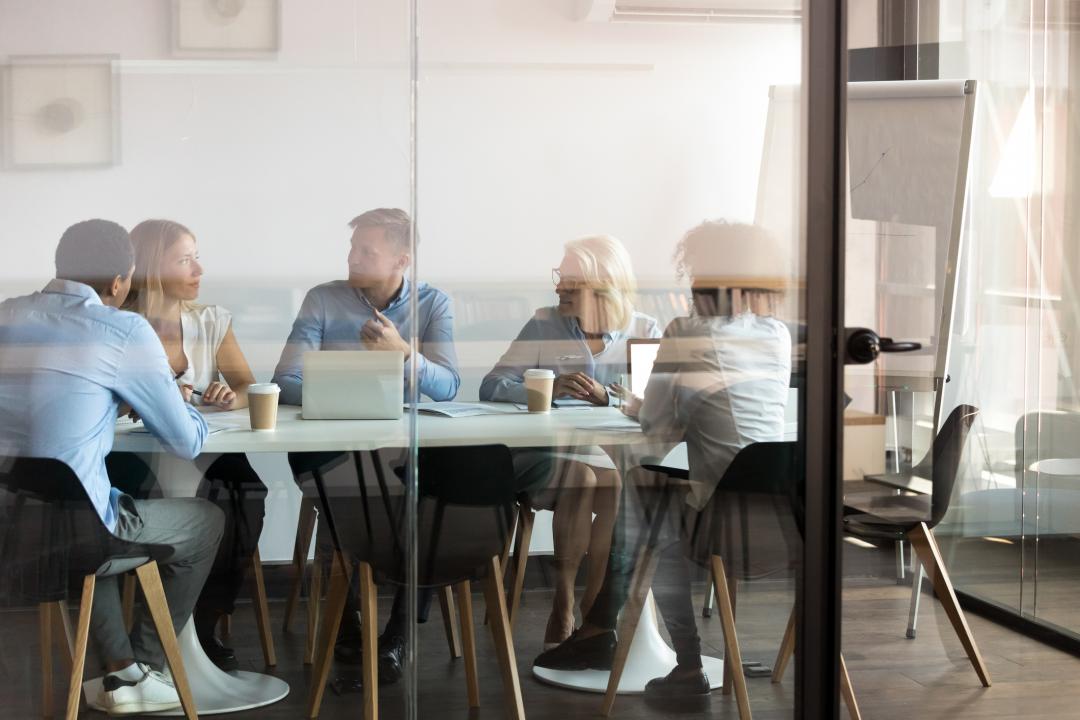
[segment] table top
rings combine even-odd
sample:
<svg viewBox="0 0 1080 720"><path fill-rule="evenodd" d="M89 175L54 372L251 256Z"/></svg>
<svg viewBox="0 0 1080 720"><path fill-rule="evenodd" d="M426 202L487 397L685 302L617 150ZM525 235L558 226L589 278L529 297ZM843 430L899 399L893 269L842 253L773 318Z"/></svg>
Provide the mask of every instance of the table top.
<svg viewBox="0 0 1080 720"><path fill-rule="evenodd" d="M1080 476L1080 458L1053 458L1037 461L1030 466L1031 470L1042 474L1064 476Z"/></svg>
<svg viewBox="0 0 1080 720"><path fill-rule="evenodd" d="M496 442L511 447L567 447L587 445L628 445L646 442L639 426L614 407L557 408L546 414L520 412L452 418L418 414L419 445L427 447L472 445ZM211 427L223 428L207 436L202 453L325 451L367 451L381 448L408 447L410 437L410 418L408 414L397 420L303 420L299 406L282 405L279 409L277 429L270 431L251 431L247 409L224 412L206 412ZM158 452L162 447L150 433L139 431L140 425L118 424L112 450L127 452Z"/></svg>

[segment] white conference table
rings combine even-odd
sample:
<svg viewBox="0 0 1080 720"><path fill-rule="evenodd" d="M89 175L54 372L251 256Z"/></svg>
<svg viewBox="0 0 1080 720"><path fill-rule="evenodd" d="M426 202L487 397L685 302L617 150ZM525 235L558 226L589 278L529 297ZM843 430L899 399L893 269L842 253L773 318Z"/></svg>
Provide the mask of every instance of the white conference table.
<svg viewBox="0 0 1080 720"><path fill-rule="evenodd" d="M338 451L365 451L409 446L411 419L408 413L398 420L303 420L298 406L280 405L276 430L251 431L247 410L205 413L213 431L206 439L200 461L195 464L174 459L163 453L159 441L135 425L118 425L113 451L151 453L163 464L155 468L165 496L178 497L193 496L203 475L199 468L219 453L263 453ZM685 445L673 449L647 441L637 424L612 407L562 407L543 414L511 410L502 403L480 403L495 414L451 418L420 413L417 417L420 447L463 446L496 443L512 447L564 447L598 445L619 456L615 464L625 467L646 458L665 457L664 465L686 468ZM179 636L185 664L200 714L224 713L268 705L283 698L290 690L284 682L271 676L245 672L223 673L205 656L189 622ZM620 683L620 694L642 693L647 680L667 674L675 665L675 654L660 635L651 595ZM607 671L565 672L533 667L534 676L544 682L562 687L601 693L607 690ZM724 661L714 658L702 658L714 687L721 686Z"/></svg>
<svg viewBox="0 0 1080 720"><path fill-rule="evenodd" d="M554 409L549 413L529 413L525 411L507 411L504 403L471 403L491 408L495 414L451 418L421 413L418 417L419 442L424 447L474 445L482 443L497 443L512 447L546 447L588 444L603 445L641 444L644 440L636 423L622 415L616 407L577 407ZM251 431L247 409L225 412L207 411L206 417L212 428L221 428L206 438L202 453L266 452L368 451L385 448L408 447L410 440L410 418L408 413L398 420L302 420L299 406L281 405L276 430ZM161 452L161 444L137 425L119 425L112 450L128 452Z"/></svg>

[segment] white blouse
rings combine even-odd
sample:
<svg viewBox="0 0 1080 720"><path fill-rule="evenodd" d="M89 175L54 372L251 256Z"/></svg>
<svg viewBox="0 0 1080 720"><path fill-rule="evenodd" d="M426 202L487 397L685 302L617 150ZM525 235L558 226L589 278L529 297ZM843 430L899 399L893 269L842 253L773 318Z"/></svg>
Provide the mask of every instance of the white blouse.
<svg viewBox="0 0 1080 720"><path fill-rule="evenodd" d="M185 303L181 308L182 346L188 367L178 379L178 383L190 385L196 390L203 392L213 382L221 379L217 361L217 353L231 326L232 314L220 306ZM197 395L192 398L193 403L201 403L201 396Z"/></svg>
<svg viewBox="0 0 1080 720"><path fill-rule="evenodd" d="M705 317L677 318L668 326L662 338L640 413L641 427L651 438L687 443L691 486L687 503L699 510L704 508L731 461L742 447L758 442L783 441L791 365L791 338L787 325L774 318L746 313L733 317Z"/></svg>

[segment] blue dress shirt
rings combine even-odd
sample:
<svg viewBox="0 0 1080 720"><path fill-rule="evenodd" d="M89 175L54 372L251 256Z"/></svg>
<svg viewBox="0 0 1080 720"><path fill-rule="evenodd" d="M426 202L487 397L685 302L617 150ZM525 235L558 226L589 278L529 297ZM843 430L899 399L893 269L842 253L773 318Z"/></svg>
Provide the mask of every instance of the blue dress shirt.
<svg viewBox="0 0 1080 720"><path fill-rule="evenodd" d="M603 349L594 356L590 350L576 318L561 316L556 306L538 309L496 365L482 381L479 393L480 400L525 403L524 371L535 368L554 370L556 375L577 372L583 372L604 386L620 380L620 373L626 373L626 340L632 338L658 338L662 334L655 319L636 311L626 327L603 335ZM609 392L609 404L614 404L615 396Z"/></svg>
<svg viewBox="0 0 1080 720"><path fill-rule="evenodd" d="M184 402L176 386L162 344L149 324L139 315L105 306L95 291L83 283L54 279L40 292L0 302L0 455L46 457L63 461L77 474L105 525L113 532L116 524L118 491L111 487L104 460L112 448L119 403L128 403L169 452L189 460L200 454L208 427L198 411Z"/></svg>
<svg viewBox="0 0 1080 720"><path fill-rule="evenodd" d="M365 350L360 338L361 328L366 322L375 318L374 309L363 294L343 279L320 285L310 290L305 297L275 371L273 380L281 387L280 403L302 405L302 379L303 353L314 350ZM405 376L407 382L412 362L416 362L420 393L436 401L449 401L456 395L460 382L453 340L453 315L451 299L444 293L422 282L416 286L418 352L405 361ZM401 290L382 313L395 325L402 338L408 341L413 333L413 324L409 315L409 282L405 277Z"/></svg>

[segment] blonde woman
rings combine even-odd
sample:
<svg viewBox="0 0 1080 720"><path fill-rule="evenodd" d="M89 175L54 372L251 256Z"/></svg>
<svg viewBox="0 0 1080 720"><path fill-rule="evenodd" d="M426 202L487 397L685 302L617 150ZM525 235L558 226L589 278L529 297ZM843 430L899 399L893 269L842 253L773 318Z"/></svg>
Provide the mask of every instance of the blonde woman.
<svg viewBox="0 0 1080 720"><path fill-rule="evenodd" d="M222 307L197 303L203 272L195 236L187 227L171 220L147 220L137 225L130 234L135 253L135 267L131 292L123 308L145 316L161 341L178 384L190 402L226 410L247 407L247 388L255 379L232 330L232 315ZM221 506L226 516L225 532L215 561L194 612L197 634L209 657L221 668L229 671L240 666L233 651L215 638L215 628L222 615L232 613L236 598L261 534L266 488L242 454L227 454L217 457L207 469L200 493Z"/></svg>
<svg viewBox="0 0 1080 720"><path fill-rule="evenodd" d="M683 489L686 504L671 503L652 585L655 599L675 650L677 665L667 676L655 678L646 685L645 697L660 701L679 700L710 694L710 682L704 671L691 594L692 571L685 556L686 529L695 527L696 513L705 509L726 469L741 449L753 443L783 441L785 409L791 372L791 339L788 327L778 316L790 281L790 270L784 247L758 226L709 220L690 230L679 244L675 257L679 277L690 280L694 314L671 321L664 333L644 398L627 395L622 411L639 419L645 436L662 443L686 442L689 464L689 486ZM601 589L582 624L569 640L534 659L535 666L560 670L611 669L616 644L615 627L628 594L641 542L645 541L644 512L623 511Z"/></svg>
<svg viewBox="0 0 1080 720"><path fill-rule="evenodd" d="M626 340L632 338L656 338L661 334L655 319L634 311L633 300L636 284L629 255L619 240L609 236L590 236L566 243L562 262L552 273L559 304L538 310L490 373L482 381L479 399L525 403L524 372L535 367L555 371L554 401L612 405L616 396L607 389L626 369ZM553 509L556 586L553 607L545 633L546 646L563 642L574 630L575 579L582 561L588 554L587 585L580 605L584 616L602 584L619 497L620 480L613 463L599 447L553 452L547 449L522 449L513 454L519 490L529 494L532 507Z"/></svg>

